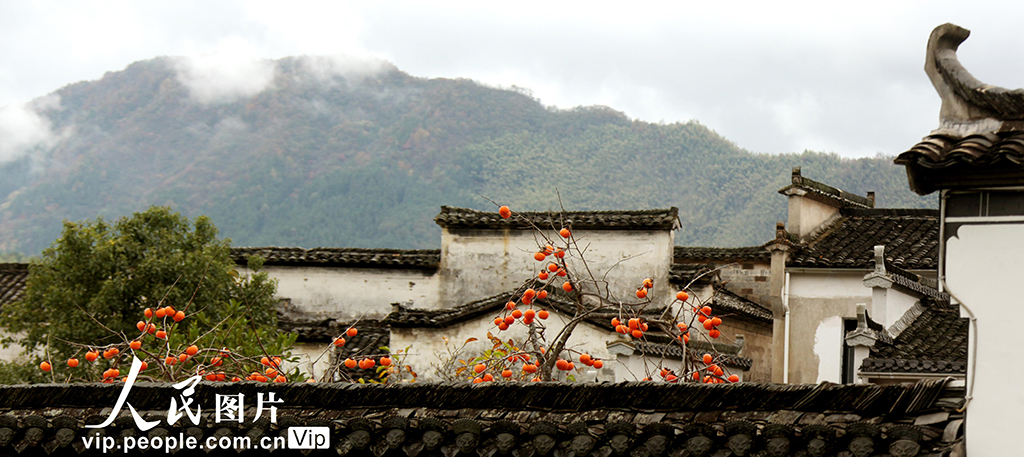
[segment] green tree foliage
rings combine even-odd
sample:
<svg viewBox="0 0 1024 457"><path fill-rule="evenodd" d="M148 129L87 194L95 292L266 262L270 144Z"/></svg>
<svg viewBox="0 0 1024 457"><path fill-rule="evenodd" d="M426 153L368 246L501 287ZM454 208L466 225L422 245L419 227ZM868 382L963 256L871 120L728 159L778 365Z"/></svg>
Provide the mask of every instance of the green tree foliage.
<svg viewBox="0 0 1024 457"><path fill-rule="evenodd" d="M168 319L156 321L162 327L168 327L170 348L191 344L202 344L206 347L228 347L234 353L252 356L259 354L283 355L294 341L294 335L277 334L274 295L277 283L258 270L261 265L260 259L250 259L250 266L256 273L240 278L229 255L229 242L217 238L217 230L207 217L198 217L191 221L165 207L152 207L144 212L109 223L101 218L79 222L65 222L62 235L31 264L26 290L21 300L5 307L0 323L10 334L3 343L18 343L37 356L34 363L47 356L57 367L70 357L82 357L87 349L119 345L124 349L128 342L141 336L136 323L143 319L143 311L169 305L189 316L177 326Z"/></svg>

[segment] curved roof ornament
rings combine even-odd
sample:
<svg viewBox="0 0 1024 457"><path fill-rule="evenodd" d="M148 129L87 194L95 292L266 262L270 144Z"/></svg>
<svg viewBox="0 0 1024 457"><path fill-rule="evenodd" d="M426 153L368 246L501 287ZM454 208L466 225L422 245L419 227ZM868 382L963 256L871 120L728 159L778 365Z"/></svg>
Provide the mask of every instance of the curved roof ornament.
<svg viewBox="0 0 1024 457"><path fill-rule="evenodd" d="M959 45L970 35L970 31L949 22L935 28L929 37L925 66L925 70L942 101L940 113L940 127L935 133L953 134L961 137L972 134L1010 130L1024 130L1024 122L1003 122L1024 120L1024 89L1011 90L983 83L972 76L960 63L956 54Z"/></svg>

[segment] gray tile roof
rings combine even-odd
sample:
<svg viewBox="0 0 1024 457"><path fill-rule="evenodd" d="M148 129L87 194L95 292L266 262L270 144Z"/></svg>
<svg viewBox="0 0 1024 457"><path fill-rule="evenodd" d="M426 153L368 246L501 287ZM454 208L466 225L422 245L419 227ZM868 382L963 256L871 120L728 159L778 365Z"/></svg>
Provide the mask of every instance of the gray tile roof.
<svg viewBox="0 0 1024 457"><path fill-rule="evenodd" d="M793 167L791 178L791 184L778 191L786 196L797 192L805 197L824 202L842 208L874 208L874 198L872 193L867 197L857 195L802 176L800 167Z"/></svg>
<svg viewBox="0 0 1024 457"><path fill-rule="evenodd" d="M168 400L181 392L168 384L138 383L132 389L131 404L148 420L161 421L149 432L139 430L129 415L98 431L102 436L159 437L185 435L205 444L209 437L248 437L256 444L264 437L282 436L292 426L327 427L327 449L310 455L325 455L348 447L346 436L358 427L371 433L371 448L359 455L385 455L383 434L394 422L408 428L406 445L385 454L404 457L422 448L420 438L425 430L442 430L443 446L454 446L453 426L459 421L470 421L481 428L480 449L492 448L497 421L508 421L517 426L518 453L531 452L529 428L540 420L551 422L556 443L570 441L574 432L568 425L580 421L601 440L617 428L635 437L648 436L660 428L672 432L666 449L683 449L686 438L704 433L713 443L710 455L728 451L724 442L733 434L749 433L758 456L769 436L787 436L793 456L805 454L808 440L800 437L825 430L827 436L839 436L857 429L869 430L874 449L887 449L888 443L907 436L920 443L920 455L948 455L963 443L962 427L949 427L965 417L954 409L962 403L963 389L940 380L910 385L794 385L745 383L712 385L654 382L610 383L545 383L511 382L441 384L417 383L382 385L342 383L199 383L190 398L202 407L203 417L197 426L184 417L173 426L165 424ZM11 455L90 455L99 451L85 449L83 438L96 429L83 428L103 421L105 412L116 401L121 385L91 384L51 384L32 386L0 386L6 412L0 416L0 449ZM242 393L249 399L272 392L285 401L277 405L276 422L253 420L253 411L247 408L244 423L215 422L212 409L217 395ZM633 439L626 455L643 452L643 439ZM149 455L155 451L117 450L126 455ZM845 448L845 441L827 442L837 452ZM926 416L931 419L922 425L909 425ZM946 439L942 439L947 428L953 429ZM396 414L409 420L394 421ZM260 455L274 453L249 450Z"/></svg>
<svg viewBox="0 0 1024 457"><path fill-rule="evenodd" d="M894 339L890 344L879 343L871 352L870 357L864 360L861 368L862 372L928 373L937 374L965 374L967 365L968 319L960 317L959 308L946 301L924 298L920 305L923 309Z"/></svg>
<svg viewBox="0 0 1024 457"><path fill-rule="evenodd" d="M754 302L740 296L728 290L723 287L718 289L715 293L712 306L716 314L723 317L738 314L756 319L765 322L773 322L773 316L770 310Z"/></svg>
<svg viewBox="0 0 1024 457"><path fill-rule="evenodd" d="M395 304L395 310L384 319L384 323L388 324L394 327L412 327L443 328L478 317L491 314L496 311L503 309L509 301L516 297L512 292L506 292L472 302L448 308L438 309L423 309L409 308L401 304ZM535 300L538 306L559 308L563 310L572 310L572 303L554 293L554 288L549 288L549 296L542 300Z"/></svg>
<svg viewBox="0 0 1024 457"><path fill-rule="evenodd" d="M360 248L315 248L309 249L289 247L235 247L230 249L232 258L240 265L245 265L247 255L258 255L264 257L266 265L321 266L385 268L436 269L440 262L440 250L426 250L378 249Z"/></svg>
<svg viewBox="0 0 1024 457"><path fill-rule="evenodd" d="M734 262L755 261L765 262L770 261L770 251L763 246L735 247L730 248L674 246L674 262L679 263L695 263L695 261L713 261L717 262L728 261Z"/></svg>
<svg viewBox="0 0 1024 457"><path fill-rule="evenodd" d="M905 269L936 269L938 260L939 230L938 211L925 209L864 209L842 208L838 218L818 232L816 236L798 247L786 263L790 267L874 269L874 250L875 245L885 245L886 262Z"/></svg>
<svg viewBox="0 0 1024 457"><path fill-rule="evenodd" d="M563 213L555 212L514 212L512 218L504 219L496 212L487 212L463 208L442 206L441 211L434 219L437 224L446 228L483 229L499 229L506 228L522 230L529 230L534 227L558 230L564 227L591 230L670 230L678 227L678 209L674 207L667 209L620 211L568 211Z"/></svg>
<svg viewBox="0 0 1024 457"><path fill-rule="evenodd" d="M1024 164L1024 132L1018 131L994 132L960 137L948 134L934 134L928 136L895 159L895 163L905 165L914 162L920 166L933 169L963 165L985 166L1004 160L1019 165Z"/></svg>
<svg viewBox="0 0 1024 457"><path fill-rule="evenodd" d="M513 292L507 292L455 307L442 309L418 309L408 308L400 304L395 304L395 310L384 319L381 323L395 327L412 327L443 328L483 316L493 317L493 313L501 311L514 296ZM638 351L679 357L683 352L671 338L652 329L646 333L643 341L633 341ZM753 303L725 291L716 295L712 306L718 306L725 311L745 314L761 320L768 311ZM574 303L549 288L550 295L545 300L535 300L536 305L554 310L566 315L573 315L576 311ZM590 324L606 330L611 334L615 331L610 322L613 317L620 317L619 309L609 307L593 311L586 320ZM735 354L729 361L730 366L748 369L752 366L753 360ZM664 308L645 308L643 315L651 319L659 318ZM687 349L691 352L697 350L691 347ZM769 313L767 318L770 323L771 318Z"/></svg>
<svg viewBox="0 0 1024 457"><path fill-rule="evenodd" d="M23 294L25 288L28 275L28 264L12 263L0 263L0 308L19 299Z"/></svg>
<svg viewBox="0 0 1024 457"><path fill-rule="evenodd" d="M692 264L676 263L670 266L669 275L669 282L678 287L684 287L692 283L695 285L706 285L717 279L718 276L708 264Z"/></svg>
<svg viewBox="0 0 1024 457"><path fill-rule="evenodd" d="M895 158L894 163L906 166L911 189L923 196L941 188L963 188L981 186L1019 185L1024 177L1024 131L1006 131L974 134L963 137L946 133L932 134Z"/></svg>
<svg viewBox="0 0 1024 457"><path fill-rule="evenodd" d="M722 354L720 363L732 368L737 368L747 372L753 365L753 359L737 354L737 348L727 344L717 343L713 346L702 341L692 340L686 347L688 353L693 360L699 359L703 354L715 349ZM649 336L646 340L629 342L635 347L635 352L651 357L672 357L678 359L682 358L682 349L678 343L667 338Z"/></svg>
<svg viewBox="0 0 1024 457"><path fill-rule="evenodd" d="M937 299L948 301L948 295L938 291L936 281L921 276L891 264L887 260L885 267L889 278L895 283L900 286L907 289L912 290L922 295Z"/></svg>

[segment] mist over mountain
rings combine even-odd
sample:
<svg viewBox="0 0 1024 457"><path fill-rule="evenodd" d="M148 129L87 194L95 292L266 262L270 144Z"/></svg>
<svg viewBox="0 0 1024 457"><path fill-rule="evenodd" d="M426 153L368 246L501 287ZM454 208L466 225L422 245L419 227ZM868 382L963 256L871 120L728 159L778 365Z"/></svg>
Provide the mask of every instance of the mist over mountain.
<svg viewBox="0 0 1024 457"><path fill-rule="evenodd" d="M679 206L683 227L677 234L676 244L722 246L762 244L773 236L774 222L785 219L785 198L775 192L788 183L790 168L801 165L806 176L862 195L875 190L879 207L936 207L935 197L918 197L908 190L904 171L885 157L846 160L835 154L813 153L771 155L748 152L697 122L657 124L634 120L611 108L595 106L561 110L543 106L525 90L492 88L464 79L426 79L408 75L388 63L319 57L292 57L274 61L230 62L164 57L135 63L98 80L70 84L25 106L0 109L0 251L37 254L60 235L62 220L113 219L159 203L191 217L206 214L235 246L316 246L438 248L440 229L431 221L441 205L495 209L483 196L521 210L556 210L560 203L571 210L636 209Z"/></svg>

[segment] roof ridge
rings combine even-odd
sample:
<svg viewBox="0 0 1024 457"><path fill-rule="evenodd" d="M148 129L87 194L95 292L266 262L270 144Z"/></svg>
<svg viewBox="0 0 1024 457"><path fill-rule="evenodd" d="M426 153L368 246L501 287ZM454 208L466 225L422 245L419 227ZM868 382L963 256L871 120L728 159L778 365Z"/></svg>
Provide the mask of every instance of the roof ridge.
<svg viewBox="0 0 1024 457"><path fill-rule="evenodd" d="M247 255L258 255L263 257L266 265L279 265L283 264L300 265L359 266L374 268L391 268L436 269L440 263L440 249L402 249L380 248L327 248L275 247L232 247L229 254L236 263L243 264Z"/></svg>
<svg viewBox="0 0 1024 457"><path fill-rule="evenodd" d="M238 246L229 248L233 251L250 250L276 250L299 251L307 252L320 251L355 252L386 252L415 253L440 252L440 249L412 249L390 248L371 248L349 247L322 247L308 248L296 247L266 246L260 247Z"/></svg>
<svg viewBox="0 0 1024 457"><path fill-rule="evenodd" d="M518 295L517 291L506 291L491 296L446 308L415 308L407 307L400 303L396 303L397 309L386 316L383 321L390 324L408 324L425 325L435 327L444 327L456 322L481 315L491 309L503 308L508 301ZM567 301L555 293L551 293L544 299L537 299L535 303L541 303L563 312L570 308ZM409 322L413 317L430 320L430 322ZM554 286L547 290L554 291Z"/></svg>
<svg viewBox="0 0 1024 457"><path fill-rule="evenodd" d="M717 306L720 305L729 310L745 314L758 319L770 322L773 318L772 312L767 308L724 287L722 287L715 291L714 298L721 294L727 295L754 309L746 309L735 307L730 304L720 303L712 299L712 304Z"/></svg>
<svg viewBox="0 0 1024 457"><path fill-rule="evenodd" d="M673 206L669 208L635 209L631 210L575 210L557 211L553 210L547 211L521 211L515 213L519 214L613 214L618 213L641 214L654 214L664 212L668 212L678 208ZM476 213L497 214L489 211L477 210L470 208L443 205L440 207L442 212L469 212Z"/></svg>
<svg viewBox="0 0 1024 457"><path fill-rule="evenodd" d="M678 246L673 246L673 263L681 263L676 260L677 257L696 259L713 259L718 260L731 259L754 260L765 260L770 258L770 252L764 244L755 246L730 247Z"/></svg>
<svg viewBox="0 0 1024 457"><path fill-rule="evenodd" d="M447 206L441 206L441 210L434 220L441 227L450 228L501 229L532 230L536 227L549 228L573 227L577 229L608 230L673 230L680 227L677 206L664 209L572 211L530 211L514 212L512 218L506 219L494 212Z"/></svg>
<svg viewBox="0 0 1024 457"><path fill-rule="evenodd" d="M841 208L839 212L848 217L894 216L895 217L911 217L938 218L940 214L938 209L924 208Z"/></svg>
<svg viewBox="0 0 1024 457"><path fill-rule="evenodd" d="M922 315L925 309L922 305L919 299L915 304L908 309L893 325L889 327L886 331L891 338L895 340L902 333L914 323L918 317Z"/></svg>
<svg viewBox="0 0 1024 457"><path fill-rule="evenodd" d="M12 262L10 263L0 263L0 270L13 271L28 271L30 264L28 263Z"/></svg>
<svg viewBox="0 0 1024 457"><path fill-rule="evenodd" d="M708 350L712 347L725 355L721 361L717 362L733 368L739 368L743 371L749 371L753 364L753 359L738 354L738 350L743 347L733 343L716 342L711 345L705 344L699 346L698 341L686 345L687 353L697 357L703 352ZM652 354L664 357L670 356L682 358L682 349L675 342L656 342L639 340L623 341L618 340L609 342L608 346L619 344L632 347L635 352Z"/></svg>
<svg viewBox="0 0 1024 457"><path fill-rule="evenodd" d="M842 208L851 207L871 208L875 206L874 192L868 192L868 197L863 197L817 181L802 176L801 167L792 167L791 184L778 191L780 194L787 195L793 194L793 189L800 189L807 194L801 194L813 199Z"/></svg>

